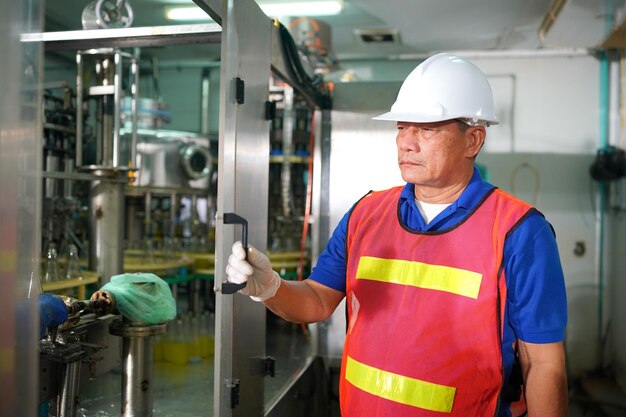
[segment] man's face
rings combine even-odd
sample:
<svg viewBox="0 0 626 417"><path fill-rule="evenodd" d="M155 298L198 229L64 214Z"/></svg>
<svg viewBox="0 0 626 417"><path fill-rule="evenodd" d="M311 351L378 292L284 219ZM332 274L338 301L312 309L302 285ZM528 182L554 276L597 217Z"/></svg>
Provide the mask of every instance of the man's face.
<svg viewBox="0 0 626 417"><path fill-rule="evenodd" d="M438 188L445 188L467 176L468 169L473 163L473 158L481 147L476 148L469 143L474 142L470 131L462 132L456 120L445 121L428 123L398 122L397 127L398 131L396 139L398 154L398 161L402 177L406 181L420 186Z"/></svg>

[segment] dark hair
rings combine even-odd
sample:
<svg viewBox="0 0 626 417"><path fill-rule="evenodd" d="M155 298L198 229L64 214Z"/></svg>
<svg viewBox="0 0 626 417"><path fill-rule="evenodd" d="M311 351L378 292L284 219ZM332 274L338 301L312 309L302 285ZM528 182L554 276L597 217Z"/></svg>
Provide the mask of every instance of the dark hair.
<svg viewBox="0 0 626 417"><path fill-rule="evenodd" d="M459 119L456 120L459 131L464 134L471 126Z"/></svg>

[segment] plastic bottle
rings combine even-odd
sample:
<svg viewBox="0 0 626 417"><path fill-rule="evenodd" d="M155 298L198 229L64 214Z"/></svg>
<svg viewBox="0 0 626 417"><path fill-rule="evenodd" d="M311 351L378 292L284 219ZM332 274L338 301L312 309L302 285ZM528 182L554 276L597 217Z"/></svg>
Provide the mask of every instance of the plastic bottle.
<svg viewBox="0 0 626 417"><path fill-rule="evenodd" d="M188 346L185 340L184 333L184 325L182 319L178 319L171 322L173 325L173 337L168 344L168 348L166 354L167 361L176 365L186 365L189 359Z"/></svg>
<svg viewBox="0 0 626 417"><path fill-rule="evenodd" d="M162 335L159 343L162 347L162 360L170 363L170 357L172 354L172 345L174 341L174 337L175 319L167 323L166 329L166 333Z"/></svg>
<svg viewBox="0 0 626 417"><path fill-rule="evenodd" d="M164 343L165 335L158 335L154 337L153 342L153 362L159 362L163 360L164 354Z"/></svg>
<svg viewBox="0 0 626 417"><path fill-rule="evenodd" d="M213 327L213 323L212 316L206 311L200 316L199 331L200 350L202 358L211 358L214 354L214 344Z"/></svg>
<svg viewBox="0 0 626 417"><path fill-rule="evenodd" d="M187 334L190 352L189 363L198 363L202 361L201 351L201 347L199 331L199 320L197 316L192 315L188 317Z"/></svg>
<svg viewBox="0 0 626 417"><path fill-rule="evenodd" d="M78 250L75 244L69 244L68 247L67 264L66 266L65 279L83 279L82 273L80 267L80 261L78 255Z"/></svg>
<svg viewBox="0 0 626 417"><path fill-rule="evenodd" d="M59 269L57 259L57 253L56 248L52 242L48 248L47 252L47 256L44 277L43 282L48 283L52 282L59 281L60 277Z"/></svg>

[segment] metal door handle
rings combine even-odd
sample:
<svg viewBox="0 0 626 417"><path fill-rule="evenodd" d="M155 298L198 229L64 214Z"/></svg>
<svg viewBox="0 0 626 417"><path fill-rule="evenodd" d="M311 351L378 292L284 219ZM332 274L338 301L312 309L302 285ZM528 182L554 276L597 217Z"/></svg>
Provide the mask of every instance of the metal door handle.
<svg viewBox="0 0 626 417"><path fill-rule="evenodd" d="M246 219L234 213L223 213L223 224L242 224L242 236L241 241L247 257L248 245L248 223ZM221 288L222 294L233 294L244 288L247 284L246 282L238 284L225 281L227 282L222 282Z"/></svg>

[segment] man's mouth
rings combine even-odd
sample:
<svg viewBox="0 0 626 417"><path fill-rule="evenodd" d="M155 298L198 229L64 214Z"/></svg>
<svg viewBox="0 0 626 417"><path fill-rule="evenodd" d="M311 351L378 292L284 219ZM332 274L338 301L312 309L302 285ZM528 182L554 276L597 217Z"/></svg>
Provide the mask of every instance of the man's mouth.
<svg viewBox="0 0 626 417"><path fill-rule="evenodd" d="M399 165L404 165L419 166L423 165L423 164L417 161L404 160L400 160L399 163Z"/></svg>

